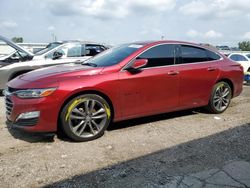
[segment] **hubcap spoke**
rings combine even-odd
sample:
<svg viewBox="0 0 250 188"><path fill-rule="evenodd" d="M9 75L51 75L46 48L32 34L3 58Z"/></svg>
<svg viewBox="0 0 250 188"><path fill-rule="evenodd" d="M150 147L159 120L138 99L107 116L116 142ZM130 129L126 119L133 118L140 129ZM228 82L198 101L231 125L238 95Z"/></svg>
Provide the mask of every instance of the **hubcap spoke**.
<svg viewBox="0 0 250 188"><path fill-rule="evenodd" d="M99 132L100 128L99 127L93 119L91 122L97 129Z"/></svg>
<svg viewBox="0 0 250 188"><path fill-rule="evenodd" d="M89 111L89 100L88 100L84 102L85 110L85 111L88 115Z"/></svg>
<svg viewBox="0 0 250 188"><path fill-rule="evenodd" d="M215 98L213 102L216 103L220 101L220 99L218 97L216 100Z"/></svg>
<svg viewBox="0 0 250 188"><path fill-rule="evenodd" d="M229 91L225 91L222 96L223 97L227 97L229 93Z"/></svg>
<svg viewBox="0 0 250 188"><path fill-rule="evenodd" d="M93 116L95 116L101 113L104 113L106 111L102 108L97 111L93 113Z"/></svg>
<svg viewBox="0 0 250 188"><path fill-rule="evenodd" d="M91 131L94 136L95 134L95 132L92 126L91 122L88 123Z"/></svg>
<svg viewBox="0 0 250 188"><path fill-rule="evenodd" d="M82 134L84 131L87 125L87 121L85 121L85 122L78 134L81 135L82 135Z"/></svg>
<svg viewBox="0 0 250 188"><path fill-rule="evenodd" d="M85 116L85 113L81 112L79 109L75 108L72 112L79 114L77 115Z"/></svg>
<svg viewBox="0 0 250 188"><path fill-rule="evenodd" d="M100 115L94 116L91 118L95 120L96 119L102 119L106 118L106 114L105 113Z"/></svg>
<svg viewBox="0 0 250 188"><path fill-rule="evenodd" d="M91 114L93 112L95 105L96 102L93 100L92 99L90 110Z"/></svg>
<svg viewBox="0 0 250 188"><path fill-rule="evenodd" d="M84 120L85 118L86 117L73 115L71 114L70 118L72 119L79 120Z"/></svg>
<svg viewBox="0 0 250 188"><path fill-rule="evenodd" d="M75 132L83 125L85 121L84 120L82 121L77 125L74 127L73 126L73 131L75 131Z"/></svg>

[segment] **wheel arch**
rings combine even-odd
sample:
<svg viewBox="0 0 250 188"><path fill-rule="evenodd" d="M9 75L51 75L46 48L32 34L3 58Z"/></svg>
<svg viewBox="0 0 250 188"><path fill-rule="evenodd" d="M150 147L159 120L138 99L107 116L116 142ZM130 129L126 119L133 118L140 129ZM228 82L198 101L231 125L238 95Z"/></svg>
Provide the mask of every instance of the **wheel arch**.
<svg viewBox="0 0 250 188"><path fill-rule="evenodd" d="M110 107L111 111L111 123L114 117L114 107L112 102L110 98L110 97L102 92L95 90L85 90L83 91L77 92L73 94L66 98L66 99L61 106L58 114L57 121L57 130L60 130L61 129L60 124L60 115L65 105L71 100L76 97L80 95L87 94L94 94L98 95L102 97L106 100Z"/></svg>

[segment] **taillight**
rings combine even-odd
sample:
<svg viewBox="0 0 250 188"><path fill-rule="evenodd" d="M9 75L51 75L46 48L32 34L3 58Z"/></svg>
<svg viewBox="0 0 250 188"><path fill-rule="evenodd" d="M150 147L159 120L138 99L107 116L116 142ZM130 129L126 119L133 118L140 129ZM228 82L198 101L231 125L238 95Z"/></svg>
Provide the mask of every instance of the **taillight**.
<svg viewBox="0 0 250 188"><path fill-rule="evenodd" d="M241 70L244 71L244 69L242 65L240 65Z"/></svg>

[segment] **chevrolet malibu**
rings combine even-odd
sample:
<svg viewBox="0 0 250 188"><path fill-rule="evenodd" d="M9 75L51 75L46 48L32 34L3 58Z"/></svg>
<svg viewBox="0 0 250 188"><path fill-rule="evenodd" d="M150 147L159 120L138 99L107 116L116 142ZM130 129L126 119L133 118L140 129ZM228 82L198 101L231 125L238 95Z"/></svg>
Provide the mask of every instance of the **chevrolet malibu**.
<svg viewBox="0 0 250 188"><path fill-rule="evenodd" d="M40 69L20 76L8 83L8 87L4 92L5 96L7 123L11 126L33 132L55 132L59 129L63 130L67 136L76 141L87 141L95 139L103 135L107 127L113 122L173 111L205 106L211 113L222 113L227 109L232 98L237 96L242 92L243 74L243 67L217 52L195 44L176 41L156 41L154 42L140 42L121 45L110 49L81 64L72 64Z"/></svg>

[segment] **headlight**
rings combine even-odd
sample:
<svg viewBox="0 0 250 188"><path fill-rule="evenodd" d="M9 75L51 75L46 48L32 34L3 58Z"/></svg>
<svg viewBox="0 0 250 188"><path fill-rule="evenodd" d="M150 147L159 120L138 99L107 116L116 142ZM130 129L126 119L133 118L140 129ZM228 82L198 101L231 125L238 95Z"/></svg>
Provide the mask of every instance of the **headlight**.
<svg viewBox="0 0 250 188"><path fill-rule="evenodd" d="M24 99L31 98L39 98L46 97L52 94L56 89L57 88L49 88L45 89L34 89L20 90L15 92L15 95L20 98L26 98Z"/></svg>

